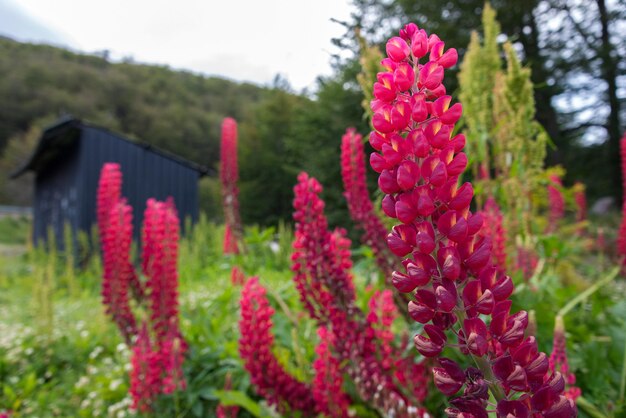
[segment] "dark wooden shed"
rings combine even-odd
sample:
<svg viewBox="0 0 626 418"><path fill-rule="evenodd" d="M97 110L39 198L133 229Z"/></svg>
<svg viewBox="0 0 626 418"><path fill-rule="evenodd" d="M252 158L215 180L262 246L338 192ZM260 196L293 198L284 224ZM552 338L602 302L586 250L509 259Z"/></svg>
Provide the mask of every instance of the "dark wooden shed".
<svg viewBox="0 0 626 418"><path fill-rule="evenodd" d="M188 217L195 221L198 216L198 181L201 176L207 174L207 170L203 167L144 143L130 140L108 130L73 118L64 118L44 131L35 150L29 159L10 176L15 178L29 170L35 171L35 183L33 205L34 224L33 229L33 238L36 242L46 237L48 228L52 227L57 237L62 237L63 226L66 222L75 230L89 231L96 222L96 194L101 166L107 162L115 162L120 164L123 175L123 195L133 208L133 218L136 238L138 238L147 199L153 197L162 201L170 196L174 199L181 221Z"/></svg>

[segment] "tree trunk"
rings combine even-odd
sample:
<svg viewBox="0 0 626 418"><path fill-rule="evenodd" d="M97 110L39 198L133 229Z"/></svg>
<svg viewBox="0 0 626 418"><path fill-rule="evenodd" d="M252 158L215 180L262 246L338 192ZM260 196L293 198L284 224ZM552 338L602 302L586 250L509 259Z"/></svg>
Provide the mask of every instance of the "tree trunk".
<svg viewBox="0 0 626 418"><path fill-rule="evenodd" d="M621 190L621 185L620 142L621 131L620 118L620 104L617 95L617 84L616 63L612 55L614 48L610 41L609 24L609 17L607 12L605 0L596 0L598 8L602 30L601 35L601 43L600 53L602 72L602 77L607 85L606 95L610 109L610 113L606 122L606 127L608 139L606 148L607 154L607 160L610 164L611 182L614 194L618 197L618 202L622 201L623 190Z"/></svg>
<svg viewBox="0 0 626 418"><path fill-rule="evenodd" d="M526 56L525 59L531 70L531 79L535 87L534 92L536 111L536 118L546 131L554 143L563 151L568 145L563 143L561 130L558 121L557 114L552 103L552 99L556 94L553 87L548 84L548 75L544 63L545 59L541 56L541 52L539 46L539 32L534 14L534 10L538 4L538 1L522 1L520 4L522 8L522 20L519 33L520 39ZM556 152L551 157L552 163L558 163L562 160ZM529 34L524 33L523 26L528 26L530 30Z"/></svg>

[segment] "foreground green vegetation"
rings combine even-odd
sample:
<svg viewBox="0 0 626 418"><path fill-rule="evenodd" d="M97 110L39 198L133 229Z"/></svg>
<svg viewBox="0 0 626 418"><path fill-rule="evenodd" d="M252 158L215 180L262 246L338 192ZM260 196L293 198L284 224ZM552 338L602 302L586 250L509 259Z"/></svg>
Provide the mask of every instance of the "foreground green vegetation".
<svg viewBox="0 0 626 418"><path fill-rule="evenodd" d="M129 351L112 323L104 315L99 293L101 270L98 258L94 256L81 271L69 268L63 255L50 256L35 250L19 257L3 257L0 261L0 289L0 379L2 390L0 409L14 410L15 416L108 416L115 417L130 416L128 386ZM237 390L249 392L249 385L237 355L237 325L239 288L230 285L230 266L234 259L226 260L221 257L220 229L203 221L182 245L180 272L183 332L191 348L186 364L187 392L177 394L176 411L171 411L171 416L205 416L215 409L217 402L215 390L223 389L225 374L231 373ZM285 247L289 245L290 232L281 230L277 253L268 246L277 237L274 230L253 230L247 232L251 248L256 255L254 264L244 263L245 270L263 277L263 282L273 289L273 297L287 308L295 302L294 292L289 283ZM300 335L291 333L285 322L285 333L276 337L287 347L292 346L291 338L307 339L312 329L304 325L298 328ZM298 353L310 357L310 352ZM262 256L265 262L257 263Z"/></svg>
<svg viewBox="0 0 626 418"><path fill-rule="evenodd" d="M132 417L128 387L129 353L114 325L104 316L99 294L101 269L98 257L93 257L80 269L70 268L63 254L51 256L32 250L20 256L0 256L0 408L13 410L16 417L92 417ZM190 347L184 366L188 387L185 391L161 397L158 410L170 416L193 417L213 416L220 399L241 405L240 416L268 416L273 414L256 396L238 354L238 317L240 288L230 283L231 265L241 265L247 276L258 274L277 313L275 320L276 354L292 374L306 381L311 378L310 364L314 356L315 324L304 315L291 279L289 258L292 233L288 227L261 229L252 227L246 230L247 256L223 257L221 253L223 229L203 220L182 240L179 264L181 303L181 329ZM555 314L565 306L577 301L566 314L569 360L583 394L580 406L580 416L623 416L626 319L626 290L623 280L611 266L609 254L589 250L590 240L562 240L549 234L539 240L541 258L534 276L527 282L517 276L518 289L513 302L533 311L541 349L550 353ZM363 309L373 289L380 286L380 277L369 249L362 247L353 250L355 285ZM442 400L433 389L427 403L430 411L441 411ZM227 373L232 376L232 391L223 392ZM416 323L409 333L419 331ZM594 292L585 296L585 289L590 289Z"/></svg>

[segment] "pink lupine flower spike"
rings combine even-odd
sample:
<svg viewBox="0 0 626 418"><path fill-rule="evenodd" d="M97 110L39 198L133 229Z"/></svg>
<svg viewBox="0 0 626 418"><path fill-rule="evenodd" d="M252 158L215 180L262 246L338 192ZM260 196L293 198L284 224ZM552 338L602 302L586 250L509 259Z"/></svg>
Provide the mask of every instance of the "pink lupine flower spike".
<svg viewBox="0 0 626 418"><path fill-rule="evenodd" d="M457 54L454 49L447 49L437 35L428 35L414 24L409 24L387 43L387 57L383 62L386 72L379 73L372 102L374 131L370 134L370 143L376 151L371 155L370 164L379 174L378 185L384 194L383 211L397 222L387 239L390 250L404 259L402 269L394 272L392 278L396 289L414 296L408 308L413 320L424 324L423 332L414 338L415 345L422 355L438 359L440 367L433 368L435 384L451 401L446 413L450 417L488 418L490 392L495 397L497 417L532 417L569 418L575 416L575 409L563 394L564 380L560 373L549 374L547 355L538 351L534 336L525 336L529 315L524 311L511 313L513 281L492 264L492 241L479 235L483 222L482 216L469 211L474 192L471 183L458 184L460 174L465 170L468 160L463 151L466 139L462 134L452 135L462 111L461 103L453 104L442 83L445 70L456 64ZM444 347L456 347L477 366L464 369L455 361L440 357Z"/></svg>

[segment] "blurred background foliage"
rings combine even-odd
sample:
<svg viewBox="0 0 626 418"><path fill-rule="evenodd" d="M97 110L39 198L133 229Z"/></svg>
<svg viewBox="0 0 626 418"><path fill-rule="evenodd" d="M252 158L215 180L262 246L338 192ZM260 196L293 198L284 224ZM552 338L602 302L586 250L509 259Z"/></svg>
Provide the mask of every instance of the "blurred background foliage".
<svg viewBox="0 0 626 418"><path fill-rule="evenodd" d="M20 43L5 38L0 41L0 172L9 173L28 155L42 128L63 114L70 114L157 146L211 168L218 169L220 121L227 115L236 118L240 125L241 204L244 222L272 225L279 219L289 219L291 192L297 172L304 168L326 185L324 196L331 225L348 223L347 209L341 196L338 161L340 137L346 126L354 126L363 133L369 131L360 107L364 95L355 79L359 69L359 43L355 30L371 45L378 46L404 22L413 21L446 40L447 47L457 47L462 61L472 30L480 29L483 0L444 1L354 0L352 20L340 23L347 29L344 37L335 40L334 75L319 79L315 92L294 92L286 79L277 77L272 85L263 87L133 62L112 62L103 56L80 54L49 46ZM583 180L591 200L604 196L621 197L618 142L624 128L626 91L626 44L625 40L626 0L546 0L516 1L496 0L492 2L501 27L494 35L500 45L508 38L525 66L531 69L538 120L554 145L548 151L547 164L562 164L566 170L565 186ZM28 205L30 201L29 177L12 182L0 177L0 204ZM202 209L214 220L220 220L219 187L212 177L201 182ZM458 81L454 75L446 77L447 90L458 98Z"/></svg>

